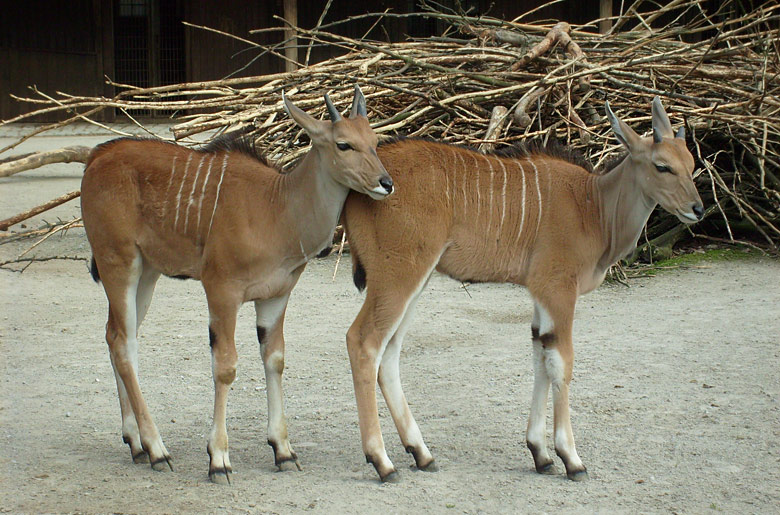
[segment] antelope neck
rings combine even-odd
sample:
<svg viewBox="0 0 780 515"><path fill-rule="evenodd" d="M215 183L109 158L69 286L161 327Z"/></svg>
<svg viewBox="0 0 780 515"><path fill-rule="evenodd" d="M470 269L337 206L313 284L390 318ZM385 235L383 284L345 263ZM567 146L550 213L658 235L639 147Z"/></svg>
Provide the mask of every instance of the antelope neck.
<svg viewBox="0 0 780 515"><path fill-rule="evenodd" d="M604 270L634 250L643 228L657 203L643 194L631 155L606 174L596 178L596 186L601 200L600 207L600 218L605 249L599 262L599 268Z"/></svg>
<svg viewBox="0 0 780 515"><path fill-rule="evenodd" d="M329 243L336 226L349 189L335 180L315 147L312 147L295 169L285 175L280 176L279 194L287 208L287 217L292 234L297 236L298 241L291 241L295 251L300 251L308 261L322 249L323 244Z"/></svg>

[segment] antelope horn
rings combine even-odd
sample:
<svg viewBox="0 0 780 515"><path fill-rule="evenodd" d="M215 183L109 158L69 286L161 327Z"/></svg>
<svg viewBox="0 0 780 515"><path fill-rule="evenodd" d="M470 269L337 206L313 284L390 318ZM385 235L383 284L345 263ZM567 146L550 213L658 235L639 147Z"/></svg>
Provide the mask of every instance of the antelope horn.
<svg viewBox="0 0 780 515"><path fill-rule="evenodd" d="M342 120L342 116L332 103L328 94L329 93L325 93L324 97L327 108L331 119L334 123Z"/></svg>

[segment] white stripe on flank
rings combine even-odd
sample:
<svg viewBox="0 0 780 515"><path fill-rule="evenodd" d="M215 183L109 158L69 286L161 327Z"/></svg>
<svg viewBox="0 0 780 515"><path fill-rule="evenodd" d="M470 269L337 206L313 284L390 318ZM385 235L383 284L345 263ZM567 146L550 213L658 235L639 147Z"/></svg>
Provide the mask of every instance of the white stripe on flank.
<svg viewBox="0 0 780 515"><path fill-rule="evenodd" d="M453 206L456 202L457 190L457 159L454 159L452 170L453 176L453 194L452 192ZM450 147L453 153L453 156L457 157L457 153L454 148Z"/></svg>
<svg viewBox="0 0 780 515"><path fill-rule="evenodd" d="M447 205L449 206L450 205L449 184L448 169L446 166L442 166L443 175L444 175L446 183L445 192L447 200Z"/></svg>
<svg viewBox="0 0 780 515"><path fill-rule="evenodd" d="M213 209L206 238L210 235L210 233L214 218L218 203L220 193L221 189L221 185L224 177L224 173L226 168L229 155L227 151L224 156L222 165L220 178L218 183L216 192L215 197Z"/></svg>
<svg viewBox="0 0 780 515"><path fill-rule="evenodd" d="M461 162L463 166L463 176L462 187L463 195L464 211L467 205L467 199L466 186L468 175L465 160L461 154L461 153L456 151L456 153Z"/></svg>
<svg viewBox="0 0 780 515"><path fill-rule="evenodd" d="M520 205L521 211L521 215L518 233L517 235L516 244L518 243L521 237L524 224L525 214L526 192L525 177L524 170L520 162L516 159L512 160L517 164L520 169L521 185L521 201Z"/></svg>
<svg viewBox="0 0 780 515"><path fill-rule="evenodd" d="M176 214L174 224L174 230L177 226L179 217L180 210L181 196L187 175L189 165L192 158L194 154L190 152L187 159L180 186L177 197L176 208Z"/></svg>
<svg viewBox="0 0 780 515"><path fill-rule="evenodd" d="M506 169L501 158L498 158L498 161L502 168L503 174L502 197L502 208L500 225L498 230L498 234L500 234L504 221L506 209L506 186L507 184Z"/></svg>
<svg viewBox="0 0 780 515"><path fill-rule="evenodd" d="M195 177L193 181L191 192L188 201L186 205L185 223L184 232L186 235L188 228L188 223L190 208L194 201L193 196L196 189L197 183L199 176L203 163L207 156L204 155L201 159L197 168Z"/></svg>
<svg viewBox="0 0 780 515"><path fill-rule="evenodd" d="M171 174L169 180L168 186L165 195L163 199L162 219L165 220L166 213L168 204L168 200L174 177L176 168L175 167L178 156L177 155L173 157Z"/></svg>
<svg viewBox="0 0 780 515"><path fill-rule="evenodd" d="M199 231L201 218L201 214L203 199L210 175L214 159L217 157L215 153L209 164L203 183L198 204L198 213L196 229L197 240L199 241L199 237L200 233Z"/></svg>
<svg viewBox="0 0 780 515"><path fill-rule="evenodd" d="M304 259L308 261L308 259L305 252L304 247L301 240L299 240L300 249L303 257L304 257Z"/></svg>
<svg viewBox="0 0 780 515"><path fill-rule="evenodd" d="M535 164L531 158L529 158L529 162L532 166L534 170L535 183L536 187L538 202L537 224L536 229L536 234L538 231L542 217L542 201L540 187L539 183L538 170Z"/></svg>
<svg viewBox="0 0 780 515"><path fill-rule="evenodd" d="M472 153L472 157L474 160L474 167L476 175L476 183L477 205L477 212L476 216L478 219L480 212L481 197L480 184L480 172L478 163L476 158L476 154Z"/></svg>
<svg viewBox="0 0 780 515"><path fill-rule="evenodd" d="M493 206L493 178L494 172L492 164L490 160L487 156L483 155L482 156L488 164L490 171L490 184L489 188L490 192L489 199L489 206L488 211L489 209L488 224L488 228L490 227L492 222Z"/></svg>

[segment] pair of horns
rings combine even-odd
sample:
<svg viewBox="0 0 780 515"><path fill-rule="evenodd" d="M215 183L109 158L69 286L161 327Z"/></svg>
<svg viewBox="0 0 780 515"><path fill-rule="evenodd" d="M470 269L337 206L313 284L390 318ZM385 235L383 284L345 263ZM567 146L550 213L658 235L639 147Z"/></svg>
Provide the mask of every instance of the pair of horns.
<svg viewBox="0 0 780 515"><path fill-rule="evenodd" d="M351 109L350 118L354 118L357 116L367 117L366 103L364 95L358 85L356 83L353 103ZM332 121L334 123L342 120L342 116L331 101L329 95L325 93L324 97L328 112Z"/></svg>

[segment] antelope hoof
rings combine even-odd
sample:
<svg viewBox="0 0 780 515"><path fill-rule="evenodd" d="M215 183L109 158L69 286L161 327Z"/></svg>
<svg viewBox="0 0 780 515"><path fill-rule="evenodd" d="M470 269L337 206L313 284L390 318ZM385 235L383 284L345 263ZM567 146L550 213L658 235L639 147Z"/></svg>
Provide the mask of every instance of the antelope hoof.
<svg viewBox="0 0 780 515"><path fill-rule="evenodd" d="M232 471L231 469L224 467L226 468L213 469L209 471L209 479L211 483L222 485L232 485L230 475Z"/></svg>
<svg viewBox="0 0 780 515"><path fill-rule="evenodd" d="M397 471L393 470L388 474L384 476L380 476L380 478L382 483L399 483L401 478Z"/></svg>
<svg viewBox="0 0 780 515"><path fill-rule="evenodd" d="M567 472L567 476L570 480L578 482L589 480L589 476L586 469L581 469L583 470L578 470L570 472Z"/></svg>
<svg viewBox="0 0 780 515"><path fill-rule="evenodd" d="M536 466L536 472L540 474L547 475L553 475L557 473L557 470L554 464L551 460L550 462Z"/></svg>
<svg viewBox="0 0 780 515"><path fill-rule="evenodd" d="M131 454L133 461L135 464L148 462L148 453L145 451L140 443L134 446L131 437L127 435L123 435L123 442L130 447Z"/></svg>
<svg viewBox="0 0 780 515"><path fill-rule="evenodd" d="M148 454L144 451L141 451L137 453L132 455L133 462L134 464L147 463L149 462L149 458Z"/></svg>
<svg viewBox="0 0 780 515"><path fill-rule="evenodd" d="M428 472L438 472L439 468L436 462L432 459L428 464L421 466L418 465L418 470Z"/></svg>
<svg viewBox="0 0 780 515"><path fill-rule="evenodd" d="M170 472L174 470L172 464L172 459L169 455L165 455L161 457L152 461L151 462L151 468L156 471L164 471L170 468Z"/></svg>
<svg viewBox="0 0 780 515"><path fill-rule="evenodd" d="M303 470L296 457L292 457L281 461L276 463L279 472L290 472L301 471Z"/></svg>

